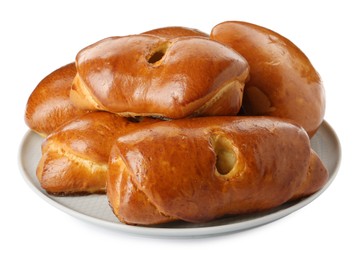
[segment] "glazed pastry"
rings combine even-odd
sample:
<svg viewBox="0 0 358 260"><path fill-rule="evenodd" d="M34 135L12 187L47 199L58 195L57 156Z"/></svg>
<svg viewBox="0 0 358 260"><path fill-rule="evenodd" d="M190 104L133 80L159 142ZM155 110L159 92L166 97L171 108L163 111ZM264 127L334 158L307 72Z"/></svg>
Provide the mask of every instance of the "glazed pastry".
<svg viewBox="0 0 358 260"><path fill-rule="evenodd" d="M149 225L181 220L191 222L204 222L225 216L263 211L276 207L290 200L306 196L320 189L327 182L328 174L323 164L311 149L308 136L303 128L282 119L266 117L206 117L159 122L119 137L110 154L107 195L113 211L120 221L130 224Z"/></svg>
<svg viewBox="0 0 358 260"><path fill-rule="evenodd" d="M218 41L234 49L246 58L250 67L250 78L245 87L243 102L243 106L247 115L267 115L291 119L303 126L309 135L313 136L319 127L323 120L325 109L325 97L324 88L319 75L309 60L301 50L289 40L277 33L263 27L245 22L233 21L229 21L216 25L212 30L211 35L211 39Z"/></svg>
<svg viewBox="0 0 358 260"><path fill-rule="evenodd" d="M291 200L293 200L305 197L310 195L321 189L326 183L328 179L328 173L323 163L319 157L316 152L311 149L311 153L309 167L307 174L306 173L305 179L295 193Z"/></svg>
<svg viewBox="0 0 358 260"><path fill-rule="evenodd" d="M190 28L177 26L172 26L170 27L165 27L159 28L144 32L144 33L141 34L147 34L154 35L170 39L178 37L192 36L196 36L209 38L209 35L197 29Z"/></svg>
<svg viewBox="0 0 358 260"><path fill-rule="evenodd" d="M76 108L71 102L69 97L72 83L76 73L76 68L74 63L70 63L52 72L39 83L30 96L26 106L25 117L25 121L29 128L41 135L46 136L65 123L77 117L86 113L86 111Z"/></svg>
<svg viewBox="0 0 358 260"><path fill-rule="evenodd" d="M132 36L107 38L92 45L80 51L76 58L77 75L74 80L70 96L73 103L81 109L109 111L124 116L151 116L175 119L194 116L231 115L237 114L241 106L243 88L248 75L249 68L245 59L234 51L220 43L201 37L182 37L169 40L161 37L150 35L134 35Z"/></svg>
<svg viewBox="0 0 358 260"><path fill-rule="evenodd" d="M37 177L41 185L48 193L62 195L97 193L104 193L106 189L106 176L108 169L108 159L110 150L113 143L118 136L146 124L155 122L158 120L150 119L145 119L141 122L137 122L133 119L129 119L105 112L88 113L64 125L48 136L42 144L42 156L37 168Z"/></svg>

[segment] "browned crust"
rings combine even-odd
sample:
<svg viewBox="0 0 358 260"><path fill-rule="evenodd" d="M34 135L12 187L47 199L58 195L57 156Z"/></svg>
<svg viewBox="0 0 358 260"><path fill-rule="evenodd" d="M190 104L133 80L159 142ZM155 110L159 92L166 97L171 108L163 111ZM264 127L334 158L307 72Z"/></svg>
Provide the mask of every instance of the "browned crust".
<svg viewBox="0 0 358 260"><path fill-rule="evenodd" d="M241 103L243 86L248 75L248 66L245 60L237 53L221 44L202 37L181 37L170 40L151 35L131 35L133 36L107 38L84 49L77 55L76 64L78 72L71 91L71 100L79 107L96 110L104 110L124 116L155 116L176 119L190 116L204 107L216 106L205 110L205 115L236 115L240 109ZM227 86L236 87L235 91L230 92L232 100L223 106L219 99L212 103L218 96L226 100L225 95L219 95ZM164 56L154 63L148 62L152 54L163 50Z"/></svg>
<svg viewBox="0 0 358 260"><path fill-rule="evenodd" d="M213 117L186 119L159 123L120 137L112 151L109 169L108 196L113 208L120 220L133 224L149 225L178 219L191 222L203 222L227 215L251 213L271 209L293 199L298 199L297 192L305 196L319 189L326 181L326 169L322 164L318 167L312 166L311 151L308 136L302 128L287 121L272 118L254 117ZM231 154L235 155L231 170L223 175L217 167L217 161L221 157L217 153ZM166 216L165 220L144 217L140 215L145 200L147 200L147 209L153 215L158 214ZM308 175L316 175L317 168L325 174L317 174L315 182ZM219 140L223 142L219 148L215 149L215 143ZM125 185L121 185L120 178L126 178ZM133 202L138 199L142 204ZM318 162L319 158L315 157L314 161Z"/></svg>
<svg viewBox="0 0 358 260"><path fill-rule="evenodd" d="M46 136L65 123L77 117L86 113L86 112L74 106L70 100L69 96L72 83L77 71L74 63L70 63L54 71L44 78L36 87L29 98L26 106L25 117L25 121L29 128L43 136Z"/></svg>

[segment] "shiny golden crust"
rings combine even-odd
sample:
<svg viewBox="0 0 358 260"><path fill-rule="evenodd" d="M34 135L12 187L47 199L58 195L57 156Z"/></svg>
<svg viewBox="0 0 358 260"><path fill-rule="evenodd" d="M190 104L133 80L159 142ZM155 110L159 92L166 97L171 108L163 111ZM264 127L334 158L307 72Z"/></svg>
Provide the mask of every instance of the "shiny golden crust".
<svg viewBox="0 0 358 260"><path fill-rule="evenodd" d="M265 211L287 202L308 196L322 188L328 180L328 172L319 157L310 147L309 136L313 136L323 119L325 104L324 90L319 76L306 56L291 42L279 34L259 26L242 22L224 22L214 27L209 35L198 30L184 27L165 27L147 31L141 34L104 39L81 50L76 57L76 61L53 72L41 81L29 98L26 109L25 121L31 129L46 137L42 145L42 154L36 173L42 188L54 195L78 195L96 193L107 193L109 204L120 221L134 225L152 225L181 220L191 222L204 222L225 216ZM152 118L141 118L137 120L136 116L149 116L176 120L163 122ZM237 117L243 101L246 117Z"/></svg>
<svg viewBox="0 0 358 260"><path fill-rule="evenodd" d="M74 107L69 97L72 83L76 73L76 68L74 63L70 63L54 71L47 76L39 83L30 96L27 103L25 114L25 121L29 128L43 136L46 136L51 133L57 128L67 122L77 117L86 113L87 112Z"/></svg>
<svg viewBox="0 0 358 260"><path fill-rule="evenodd" d="M307 170L305 179L295 193L292 198L292 200L308 196L314 193L319 190L325 185L328 180L329 176L326 168L321 160L315 151L311 149L311 151L309 167L308 172Z"/></svg>
<svg viewBox="0 0 358 260"><path fill-rule="evenodd" d="M37 176L41 185L47 192L61 195L88 193L104 193L106 189L106 182L108 167L108 158L110 150L114 141L118 136L145 124L158 121L153 119L146 119L139 123L136 123L129 119L105 112L93 112L82 116L61 127L46 138L42 145L42 157L37 168Z"/></svg>
<svg viewBox="0 0 358 260"><path fill-rule="evenodd" d="M209 38L209 35L197 29L185 27L175 26L171 26L169 27L165 27L159 28L144 32L144 33L141 34L146 34L159 36L165 38L170 39L179 37L192 36L204 37Z"/></svg>
<svg viewBox="0 0 358 260"><path fill-rule="evenodd" d="M246 60L234 51L221 44L202 37L183 37L170 40L152 35L135 35L131 36L106 38L80 51L76 58L77 74L71 90L71 99L75 105L83 109L104 110L124 116L157 116L175 119L198 115L235 115L240 110L243 89L249 70Z"/></svg>
<svg viewBox="0 0 358 260"><path fill-rule="evenodd" d="M211 39L221 42L235 50L246 58L250 67L250 79L245 86L243 105L248 115L265 115L291 119L303 126L310 136L313 136L322 122L325 110L325 97L324 88L319 75L309 60L301 50L289 40L277 33L263 27L245 22L233 21L229 21L216 25L212 30L211 35Z"/></svg>
<svg viewBox="0 0 358 260"><path fill-rule="evenodd" d="M110 154L107 196L115 214L122 221L129 224L149 225L178 220L193 222L203 222L227 215L262 211L278 206L292 199L309 194L320 188L326 180L314 182L314 188L306 182L307 172L311 169L310 176L316 175L315 168L323 172L319 176L328 176L324 167L310 167L311 150L308 136L301 127L279 119L260 117L211 117L186 119L158 123L119 137Z"/></svg>

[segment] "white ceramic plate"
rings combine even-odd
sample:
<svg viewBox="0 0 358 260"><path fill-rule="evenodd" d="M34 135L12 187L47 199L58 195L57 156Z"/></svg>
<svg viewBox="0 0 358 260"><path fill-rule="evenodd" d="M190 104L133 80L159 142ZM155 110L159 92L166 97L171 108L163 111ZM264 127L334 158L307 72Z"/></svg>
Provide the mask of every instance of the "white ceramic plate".
<svg viewBox="0 0 358 260"><path fill-rule="evenodd" d="M337 173L340 161L341 153L339 141L334 131L327 122L323 122L322 126L311 141L312 147L318 154L323 161L329 172L329 180L322 190L304 199L298 201L287 203L268 212L256 214L224 218L203 224L193 224L180 222L151 227L131 226L119 222L112 212L108 204L106 195L96 195L65 197L58 197L47 194L40 186L35 175L37 164L41 156L41 144L43 139L33 132L29 131L24 137L20 148L19 157L20 168L24 178L29 185L38 195L57 208L71 215L86 221L120 231L143 235L154 236L181 237L190 237L218 235L231 232L235 232L259 226L281 218L305 206L316 198L331 184Z"/></svg>

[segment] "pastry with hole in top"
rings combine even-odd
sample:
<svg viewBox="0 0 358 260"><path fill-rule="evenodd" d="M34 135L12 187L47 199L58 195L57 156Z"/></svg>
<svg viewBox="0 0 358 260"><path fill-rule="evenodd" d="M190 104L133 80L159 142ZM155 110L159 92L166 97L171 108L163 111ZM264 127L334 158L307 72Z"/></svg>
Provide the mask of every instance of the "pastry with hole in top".
<svg viewBox="0 0 358 260"><path fill-rule="evenodd" d="M235 21L228 21L219 24L214 27L211 32L211 39L218 41L232 48L245 57L249 64L250 68L250 79L245 86L243 102L243 107L247 115L265 115L291 119L305 128L308 134L312 137L322 123L325 111L325 92L320 76L304 53L292 42L278 33L263 27L245 22Z"/></svg>
<svg viewBox="0 0 358 260"><path fill-rule="evenodd" d="M85 48L79 52L76 58L77 74L73 83L70 95L72 102L79 108L89 110L104 110L123 116L151 116L174 119L197 116L230 115L236 115L240 109L244 85L248 75L249 68L245 59L238 53L222 44L203 37L183 37L168 39L152 35L142 35L119 37L113 37L104 39Z"/></svg>
<svg viewBox="0 0 358 260"><path fill-rule="evenodd" d="M197 223L208 221L225 216L264 211L278 206L288 201L309 195L322 188L328 178L327 170L318 157L311 149L308 135L302 127L282 119L266 117L203 117L160 122L119 137L113 147L110 155L107 194L111 206L115 215L124 223L136 225L150 225L180 220Z"/></svg>
<svg viewBox="0 0 358 260"><path fill-rule="evenodd" d="M157 122L158 120L148 118L142 119L125 118L106 112L92 112L84 115L64 125L48 136L44 141L42 145L42 156L37 168L37 176L42 188L51 194L64 195L99 193L105 193L106 189L106 182L108 167L108 158L113 143L119 135L127 133L132 130L147 124Z"/></svg>

